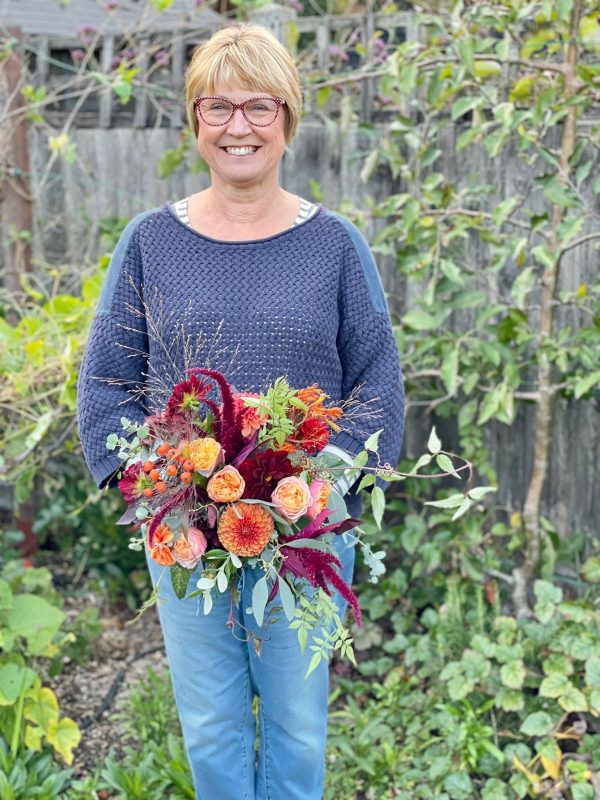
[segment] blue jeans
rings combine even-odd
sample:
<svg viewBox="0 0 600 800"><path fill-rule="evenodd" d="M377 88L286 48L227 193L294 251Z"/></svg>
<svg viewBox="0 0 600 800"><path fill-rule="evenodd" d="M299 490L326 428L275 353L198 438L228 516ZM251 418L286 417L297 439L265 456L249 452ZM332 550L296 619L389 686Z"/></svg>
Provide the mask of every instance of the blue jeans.
<svg viewBox="0 0 600 800"><path fill-rule="evenodd" d="M153 562L145 551L153 586L160 579L158 590L158 609L183 737L192 772L197 800L322 800L324 778L329 686L329 662L325 658L305 681L304 676L312 656L310 635L303 656L300 652L296 630L291 630L283 611L276 612L277 622L266 625L270 607L281 604L278 594L266 607L263 628L257 627L254 617L245 611L251 606L253 584L265 573L259 568L244 568L239 609L234 607L235 635L225 626L230 610L230 591L217 596L210 614L204 616L201 597L179 600L174 593L168 569ZM355 547L337 535L334 544L343 566L342 575L349 584L354 572ZM254 694L260 698L259 713L260 744L256 763L254 747L256 732L252 706ZM347 604L335 590L332 595L343 619ZM260 656L251 638L238 623L263 640ZM195 591L199 568L191 576L188 592Z"/></svg>

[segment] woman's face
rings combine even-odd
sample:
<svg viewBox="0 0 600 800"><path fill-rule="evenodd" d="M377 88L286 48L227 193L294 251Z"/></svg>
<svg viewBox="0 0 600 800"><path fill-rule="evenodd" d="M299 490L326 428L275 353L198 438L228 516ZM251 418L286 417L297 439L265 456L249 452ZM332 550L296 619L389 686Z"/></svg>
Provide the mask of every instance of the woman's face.
<svg viewBox="0 0 600 800"><path fill-rule="evenodd" d="M238 186L246 186L256 184L271 179L277 180L280 161L285 149L285 116L284 107L280 106L276 119L271 125L264 127L250 125L239 108L229 122L221 126L208 125L198 116L198 133L197 142L200 155L210 168L213 183L217 179L225 183ZM273 97L270 93L244 89L237 83L227 84L216 84L214 95L238 103L256 97ZM232 152L230 148L251 147L252 151L241 154Z"/></svg>

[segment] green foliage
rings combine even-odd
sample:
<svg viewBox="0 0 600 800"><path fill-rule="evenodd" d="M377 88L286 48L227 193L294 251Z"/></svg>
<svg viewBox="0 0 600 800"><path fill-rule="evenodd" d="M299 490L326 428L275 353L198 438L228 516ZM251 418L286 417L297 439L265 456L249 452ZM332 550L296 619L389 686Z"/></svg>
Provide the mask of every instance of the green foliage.
<svg viewBox="0 0 600 800"><path fill-rule="evenodd" d="M50 496L41 503L33 526L42 547L52 551L58 551L70 567L92 591L98 591L113 604L125 603L132 611L148 596L151 587L146 567L138 554L130 549L126 528L115 524L122 512L122 498L117 491L102 492L97 490L90 477L83 475L81 459L70 456L47 466L55 487Z"/></svg>
<svg viewBox="0 0 600 800"><path fill-rule="evenodd" d="M518 619L505 612L509 598L495 580L484 576L493 563L498 571L506 565L485 534L481 516L453 522L411 513L405 503L395 500L390 504L403 522L385 527L379 543L393 554L387 573L376 587L364 582L359 598L369 620L364 633L355 632L355 649L364 651L357 666L362 678L338 679L331 706L326 798L370 796L381 798L483 798L528 798L562 785L564 798L593 797L592 772L600 767L600 738L597 734L600 670L600 618L592 592L581 582L579 595L549 579L535 582L535 617Z"/></svg>
<svg viewBox="0 0 600 800"><path fill-rule="evenodd" d="M0 424L0 473L5 481L14 488L16 501L21 504L31 495L36 474L55 458L77 449L78 445L73 436L72 422L76 407L76 384L87 335L97 304L108 259L101 258L98 271L81 281L81 296L76 296L62 291L58 288L67 275L57 269L52 271L53 285L48 288L36 285L28 279L23 279L24 299L17 301L5 294L5 311L18 315L15 323L0 315L0 402L4 410ZM109 234L114 228L114 224L105 231Z"/></svg>
<svg viewBox="0 0 600 800"><path fill-rule="evenodd" d="M73 761L73 750L80 742L80 733L74 721L67 717L60 717L57 699L52 690L42 686L42 680L36 668L38 658L50 659L57 656L68 637L60 636L65 614L57 607L61 604L51 586L51 576L47 569L23 569L21 563L8 562L0 573L0 736L9 743L10 751L4 755L6 773L14 769L20 752L40 751L47 745L68 764ZM16 767L18 773L23 767Z"/></svg>
<svg viewBox="0 0 600 800"><path fill-rule="evenodd" d="M114 715L125 730L125 757L119 761L112 752L103 764L99 765L94 776L86 780L73 783L66 796L68 800L96 800L96 789L114 789L122 800L161 800L166 796L179 800L191 800L195 797L191 774L184 748L169 674L158 675L151 667L145 677L140 678L132 688L123 711Z"/></svg>
<svg viewBox="0 0 600 800"><path fill-rule="evenodd" d="M53 800L65 797L63 791L69 783L72 769L57 769L53 762L52 753L47 750L38 753L30 751L23 752L14 759L10 756L7 743L0 737L0 797L5 800Z"/></svg>

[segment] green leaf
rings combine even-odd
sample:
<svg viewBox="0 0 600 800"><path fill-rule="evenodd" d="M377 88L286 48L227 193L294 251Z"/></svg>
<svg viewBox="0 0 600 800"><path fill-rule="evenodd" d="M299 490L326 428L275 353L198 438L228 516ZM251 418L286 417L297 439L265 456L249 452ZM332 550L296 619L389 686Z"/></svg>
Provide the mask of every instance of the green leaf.
<svg viewBox="0 0 600 800"><path fill-rule="evenodd" d="M539 688L539 695L543 697L557 698L565 692L567 688L571 685L567 677L559 673L554 673L543 679Z"/></svg>
<svg viewBox="0 0 600 800"><path fill-rule="evenodd" d="M264 617L264 613L267 602L269 592L266 577L266 575L257 581L253 589L252 596L252 610L258 626L262 626Z"/></svg>
<svg viewBox="0 0 600 800"><path fill-rule="evenodd" d="M503 687L496 693L496 706L506 711L519 711L523 709L525 700L522 692L516 690Z"/></svg>
<svg viewBox="0 0 600 800"><path fill-rule="evenodd" d="M378 486L374 486L371 493L372 512L378 528L381 529L381 524L385 507L385 496L382 488Z"/></svg>
<svg viewBox="0 0 600 800"><path fill-rule="evenodd" d="M11 607L13 603L13 595L10 586L6 580L0 578L0 611L7 609Z"/></svg>
<svg viewBox="0 0 600 800"><path fill-rule="evenodd" d="M498 204L492 214L492 218L496 226L501 226L502 224L510 214L513 209L520 203L520 197L512 197Z"/></svg>
<svg viewBox="0 0 600 800"><path fill-rule="evenodd" d="M421 467L426 466L431 462L432 456L428 454L423 454L425 455L420 456L418 460L412 469L410 474L416 474Z"/></svg>
<svg viewBox="0 0 600 800"><path fill-rule="evenodd" d="M283 609L286 617L290 622L294 617L294 611L296 606L294 596L291 589L285 579L279 577L278 580L279 593Z"/></svg>
<svg viewBox="0 0 600 800"><path fill-rule="evenodd" d="M36 674L32 669L13 663L7 663L0 666L0 707L14 704L18 699L21 693L27 691L33 684Z"/></svg>
<svg viewBox="0 0 600 800"><path fill-rule="evenodd" d="M413 310L405 314L402 319L403 324L408 327L413 329L422 331L435 329L439 327L439 323L436 317L422 310Z"/></svg>
<svg viewBox="0 0 600 800"><path fill-rule="evenodd" d="M562 693L558 700L559 705L567 712L575 712L579 711L583 712L588 710L588 706L587 701L583 693L573 685L569 683L566 691Z"/></svg>
<svg viewBox="0 0 600 800"><path fill-rule="evenodd" d="M590 583L600 583L600 556L591 556L583 564L580 571L584 580Z"/></svg>
<svg viewBox="0 0 600 800"><path fill-rule="evenodd" d="M185 596L189 581L193 570L187 569L176 563L170 570L172 583L175 594L180 599L184 598Z"/></svg>
<svg viewBox="0 0 600 800"><path fill-rule="evenodd" d="M378 439L383 431L383 429L380 429L374 433L365 441L364 445L364 449L373 452L377 452Z"/></svg>
<svg viewBox="0 0 600 800"><path fill-rule="evenodd" d="M528 736L546 736L550 734L553 724L552 718L546 712L540 711L528 715L521 725L520 730L523 733Z"/></svg>
<svg viewBox="0 0 600 800"><path fill-rule="evenodd" d="M444 359L440 372L440 376L448 395L453 396L456 392L458 380L459 350L456 346Z"/></svg>
<svg viewBox="0 0 600 800"><path fill-rule="evenodd" d="M596 687L600 687L600 656L591 656L586 660L585 669L585 678L587 686Z"/></svg>
<svg viewBox="0 0 600 800"><path fill-rule="evenodd" d="M455 508L461 506L465 499L464 494L456 494L447 498L437 501L428 501L424 504L434 507L446 509Z"/></svg>
<svg viewBox="0 0 600 800"><path fill-rule="evenodd" d="M547 581L537 580L534 584L534 593L537 599L534 609L537 619L545 625L552 617L556 609L556 605L562 600L562 590Z"/></svg>
<svg viewBox="0 0 600 800"><path fill-rule="evenodd" d="M438 466L442 472L448 473L458 478L461 476L456 472L453 464L451 460L447 455L441 453L436 456L436 462Z"/></svg>
<svg viewBox="0 0 600 800"><path fill-rule="evenodd" d="M500 675L502 683L509 688L516 689L522 688L526 673L525 665L521 660L515 660L503 665L500 671Z"/></svg>
<svg viewBox="0 0 600 800"><path fill-rule="evenodd" d="M31 688L27 694L27 702L25 706L24 716L29 721L37 724L47 733L51 722L58 722L59 712L58 701L54 692L48 687Z"/></svg>
<svg viewBox="0 0 600 800"><path fill-rule="evenodd" d="M308 678L308 677L317 667L320 663L322 659L322 655L320 651L316 651L313 655L308 668L305 674L304 679Z"/></svg>
<svg viewBox="0 0 600 800"><path fill-rule="evenodd" d="M473 505L473 501L468 497L463 500L461 505L452 517L453 522L454 521L462 516L470 510Z"/></svg>
<svg viewBox="0 0 600 800"><path fill-rule="evenodd" d="M5 612L6 625L12 634L23 637L27 642L29 653L33 655L43 655L51 641L60 628L65 618L65 614L42 597L24 594L14 596L13 606Z"/></svg>
<svg viewBox="0 0 600 800"><path fill-rule="evenodd" d="M68 717L63 717L59 721L51 723L47 736L47 740L62 757L67 764L72 764L74 756L73 751L79 744L81 740L81 733L75 721Z"/></svg>
<svg viewBox="0 0 600 800"><path fill-rule="evenodd" d="M432 454L436 455L442 448L442 443L437 434L435 426L434 426L431 431L428 441L428 449Z"/></svg>
<svg viewBox="0 0 600 800"><path fill-rule="evenodd" d="M460 97L452 104L451 115L453 121L456 121L460 117L472 110L479 107L483 104L483 98L479 96L474 97Z"/></svg>
<svg viewBox="0 0 600 800"><path fill-rule="evenodd" d="M325 86L320 88L316 91L315 96L317 104L320 108L324 108L327 104L332 88L331 86Z"/></svg>
<svg viewBox="0 0 600 800"><path fill-rule="evenodd" d="M600 385L600 370L596 370L584 377L576 379L574 393L575 399L579 399L599 383Z"/></svg>
<svg viewBox="0 0 600 800"><path fill-rule="evenodd" d="M475 487L468 491L468 497L476 501L480 500L489 493L498 491L495 487Z"/></svg>

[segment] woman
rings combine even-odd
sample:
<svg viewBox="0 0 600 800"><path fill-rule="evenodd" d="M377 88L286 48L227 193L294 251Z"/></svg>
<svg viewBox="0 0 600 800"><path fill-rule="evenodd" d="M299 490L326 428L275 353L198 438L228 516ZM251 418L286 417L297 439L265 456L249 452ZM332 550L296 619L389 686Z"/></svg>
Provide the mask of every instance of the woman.
<svg viewBox="0 0 600 800"><path fill-rule="evenodd" d="M295 136L302 108L297 70L289 54L266 29L239 24L219 31L196 51L186 74L186 106L201 156L210 169L211 187L174 203L140 214L127 226L112 257L92 328L79 380L78 411L81 438L87 463L98 486L114 485L119 458L105 449L106 435L119 430L121 416L140 422L153 406L159 408L186 366L221 368L239 391L258 392L283 374L295 388L318 383L334 405L352 394L366 414L349 415L345 429L331 436L328 448L349 464L369 434L383 427L378 450L383 463L397 464L402 439L403 391L400 368L386 300L372 255L362 235L347 219L284 190L279 184L279 166L286 146ZM296 634L285 619L259 630L248 611L258 570L244 569L242 595L233 636L225 625L230 604L219 603L207 617L198 612L197 600L177 600L163 569L147 557L151 578L159 593L159 612L175 694L198 799L209 800L319 800L323 792L328 694L328 666L325 662L305 681L309 648L301 658ZM354 550L338 538L337 547L346 581L353 579ZM357 518L363 509L360 497L341 478L339 488L346 495L348 512ZM259 696L260 748L255 759L252 696ZM338 594L333 596L342 614L346 608Z"/></svg>

